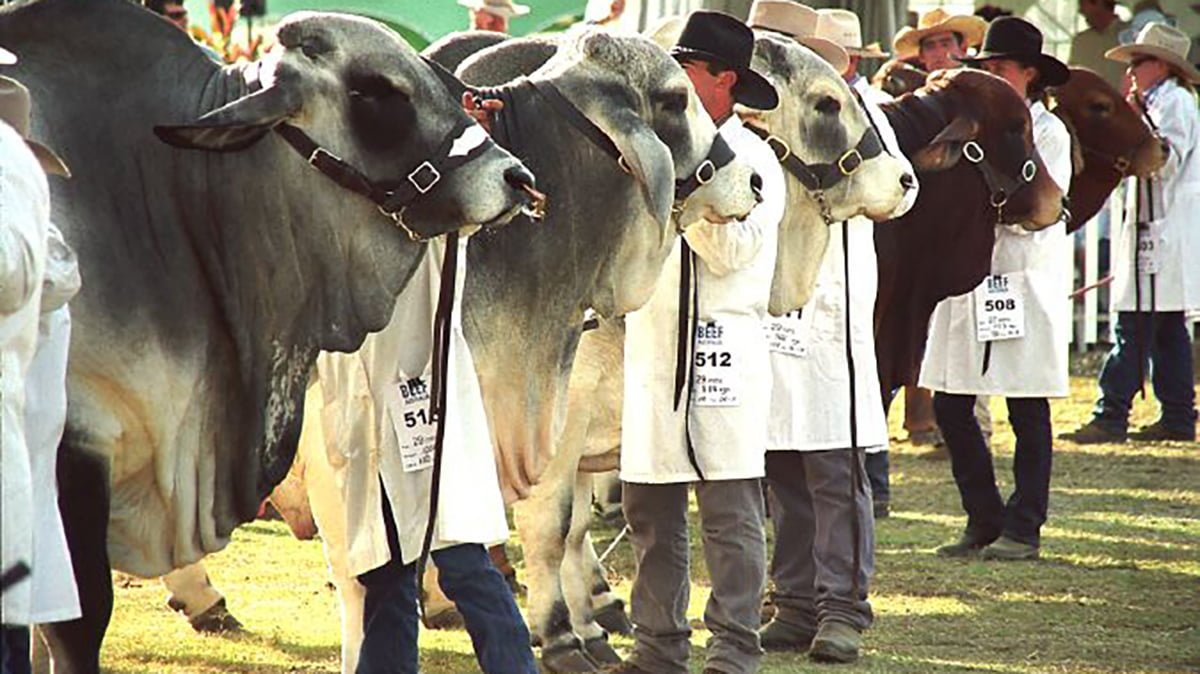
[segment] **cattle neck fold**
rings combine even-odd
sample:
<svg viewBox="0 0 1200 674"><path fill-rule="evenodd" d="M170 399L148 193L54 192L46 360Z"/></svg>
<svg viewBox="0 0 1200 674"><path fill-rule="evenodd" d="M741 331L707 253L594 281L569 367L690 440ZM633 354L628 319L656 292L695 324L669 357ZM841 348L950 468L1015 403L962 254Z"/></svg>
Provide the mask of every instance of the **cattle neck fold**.
<svg viewBox="0 0 1200 674"><path fill-rule="evenodd" d="M863 163L882 154L884 146L872 125L866 128L857 144L839 155L838 159L833 162L810 164L799 158L784 139L754 125L747 125L748 129L768 144L782 166L800 182L813 196L817 202L823 219L827 225L833 224L834 220L825 195L827 191L855 173Z"/></svg>
<svg viewBox="0 0 1200 674"><path fill-rule="evenodd" d="M370 199L382 213L388 216L415 241L426 239L403 221L404 210L428 194L445 176L479 156L494 146L494 142L478 124L469 120L462 120L446 135L432 155L416 164L403 179L376 181L318 144L299 127L284 123L276 127L276 132L314 168L342 187Z"/></svg>

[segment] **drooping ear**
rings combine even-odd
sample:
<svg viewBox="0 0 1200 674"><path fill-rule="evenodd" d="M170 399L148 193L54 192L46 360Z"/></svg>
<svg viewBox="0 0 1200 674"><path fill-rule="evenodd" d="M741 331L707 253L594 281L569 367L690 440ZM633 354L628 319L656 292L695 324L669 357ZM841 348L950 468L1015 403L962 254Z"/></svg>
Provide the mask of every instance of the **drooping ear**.
<svg viewBox="0 0 1200 674"><path fill-rule="evenodd" d="M1077 131L1069 116L1062 111L1061 107L1056 105L1052 111L1063 123L1069 134L1071 144L1072 176L1080 175L1083 171L1085 167L1085 161L1081 144L1079 140Z"/></svg>
<svg viewBox="0 0 1200 674"><path fill-rule="evenodd" d="M630 110L624 110L611 117L611 124L601 125L614 130L610 134L630 172L640 185L649 207L658 223L665 225L670 215L674 200L674 163L670 149L663 143L646 123Z"/></svg>
<svg viewBox="0 0 1200 674"><path fill-rule="evenodd" d="M966 142L975 138L979 131L979 123L969 116L959 116L952 121L925 147L918 151L912 158L912 164L917 171L936 172L952 168L958 161L962 154L962 147Z"/></svg>
<svg viewBox="0 0 1200 674"><path fill-rule="evenodd" d="M156 125L153 131L159 139L174 147L224 152L238 151L252 146L275 126L299 110L302 100L292 87L274 85L234 101L203 115L190 124L178 125Z"/></svg>

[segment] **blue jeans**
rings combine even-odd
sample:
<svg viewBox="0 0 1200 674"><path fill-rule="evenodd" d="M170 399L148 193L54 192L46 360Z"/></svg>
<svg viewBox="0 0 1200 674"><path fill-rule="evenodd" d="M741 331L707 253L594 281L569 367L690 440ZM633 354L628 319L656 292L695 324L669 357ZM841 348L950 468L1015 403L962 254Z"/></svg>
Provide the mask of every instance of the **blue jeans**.
<svg viewBox="0 0 1200 674"><path fill-rule="evenodd" d="M25 626L16 626L4 625L0 642L0 673L5 674L29 674L31 670L30 647L30 629Z"/></svg>
<svg viewBox="0 0 1200 674"><path fill-rule="evenodd" d="M865 466L869 481L873 503L890 503L889 460L888 450L865 454Z"/></svg>
<svg viewBox="0 0 1200 674"><path fill-rule="evenodd" d="M1046 398L1006 398L1010 422L1016 437L1013 471L1015 488L1007 503L1003 502L996 483L991 451L985 443L974 410L975 396L939 393L934 396L934 411L951 457L952 469L963 507L968 516L967 535L977 542L990 542L1002 534L1014 540L1036 546L1040 541L1040 526L1046 521L1052 461L1052 434L1049 404Z"/></svg>
<svg viewBox="0 0 1200 674"><path fill-rule="evenodd" d="M1143 372L1150 372L1154 393L1161 405L1161 423L1168 428L1192 431L1197 417L1193 384L1193 360L1190 340L1183 312L1163 312L1152 315L1148 312L1120 312L1115 331L1115 344L1105 360L1099 379L1101 395L1093 411L1094 420L1098 425L1115 432L1125 432L1133 399L1140 389L1137 332L1140 327L1143 344L1141 351Z"/></svg>
<svg viewBox="0 0 1200 674"><path fill-rule="evenodd" d="M478 544L463 544L431 552L431 556L439 571L439 585L463 616L481 671L487 674L538 674L530 643L530 634L505 580L491 562L485 546ZM416 674L418 670L418 586L415 563L403 564L392 512L385 496L383 505L388 541L393 557L387 564L359 576L359 581L365 586L363 638L356 674Z"/></svg>

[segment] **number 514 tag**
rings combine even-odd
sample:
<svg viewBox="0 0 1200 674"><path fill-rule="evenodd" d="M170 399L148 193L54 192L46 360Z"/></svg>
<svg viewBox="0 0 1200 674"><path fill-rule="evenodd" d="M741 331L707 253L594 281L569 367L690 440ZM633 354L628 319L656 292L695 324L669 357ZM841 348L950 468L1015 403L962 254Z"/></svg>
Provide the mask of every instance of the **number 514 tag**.
<svg viewBox="0 0 1200 674"><path fill-rule="evenodd" d="M1021 276L1014 274L989 275L973 292L975 307L977 341L982 342L1019 338L1025 335L1025 321L1022 290L1020 282Z"/></svg>
<svg viewBox="0 0 1200 674"><path fill-rule="evenodd" d="M395 395L390 397L388 401L400 452L403 472L413 472L432 467L436 441L437 423L436 414L431 414L430 405L429 375L427 370L426 376L402 380L395 385Z"/></svg>

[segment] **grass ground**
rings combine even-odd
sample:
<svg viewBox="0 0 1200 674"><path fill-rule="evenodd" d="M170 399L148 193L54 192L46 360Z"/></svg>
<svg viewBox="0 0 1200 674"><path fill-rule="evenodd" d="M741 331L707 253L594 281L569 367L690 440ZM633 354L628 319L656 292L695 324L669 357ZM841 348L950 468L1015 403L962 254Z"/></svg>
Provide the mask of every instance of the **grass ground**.
<svg viewBox="0 0 1200 674"><path fill-rule="evenodd" d="M992 563L936 559L930 549L955 537L964 523L947 463L925 460L905 441L893 445L893 516L878 523L878 563L871 597L877 618L863 660L855 666L816 666L800 656L768 655L761 671L767 674L815 672L890 672L1117 673L1200 672L1200 444L1081 446L1056 442L1050 516L1043 533L1043 560L1032 563ZM320 544L293 540L280 522L257 522L239 529L229 549L207 560L210 575L227 596L229 607L247 626L246 634L227 637L199 636L165 606L165 592L157 581L118 579L115 611L104 650L104 670L122 674L162 674L244 672L338 672L339 630L335 595L327 586ZM477 671L465 632L422 632L422 670L430 674L457 674ZM1072 398L1052 404L1056 432L1068 429L1087 419L1094 392L1094 378L1075 378ZM689 615L695 619L693 669L699 672L706 633L698 621L708 591L700 550L694 546L693 593ZM1009 486L1013 440L1002 401L994 398L998 476ZM627 544L619 546L609 565L619 591L626 596L634 564ZM1134 423L1149 423L1155 414L1153 402L1137 402ZM597 544L604 547L618 532L601 528ZM893 437L903 435L896 420L899 404L893 409ZM629 640L616 638L618 650L630 647Z"/></svg>

